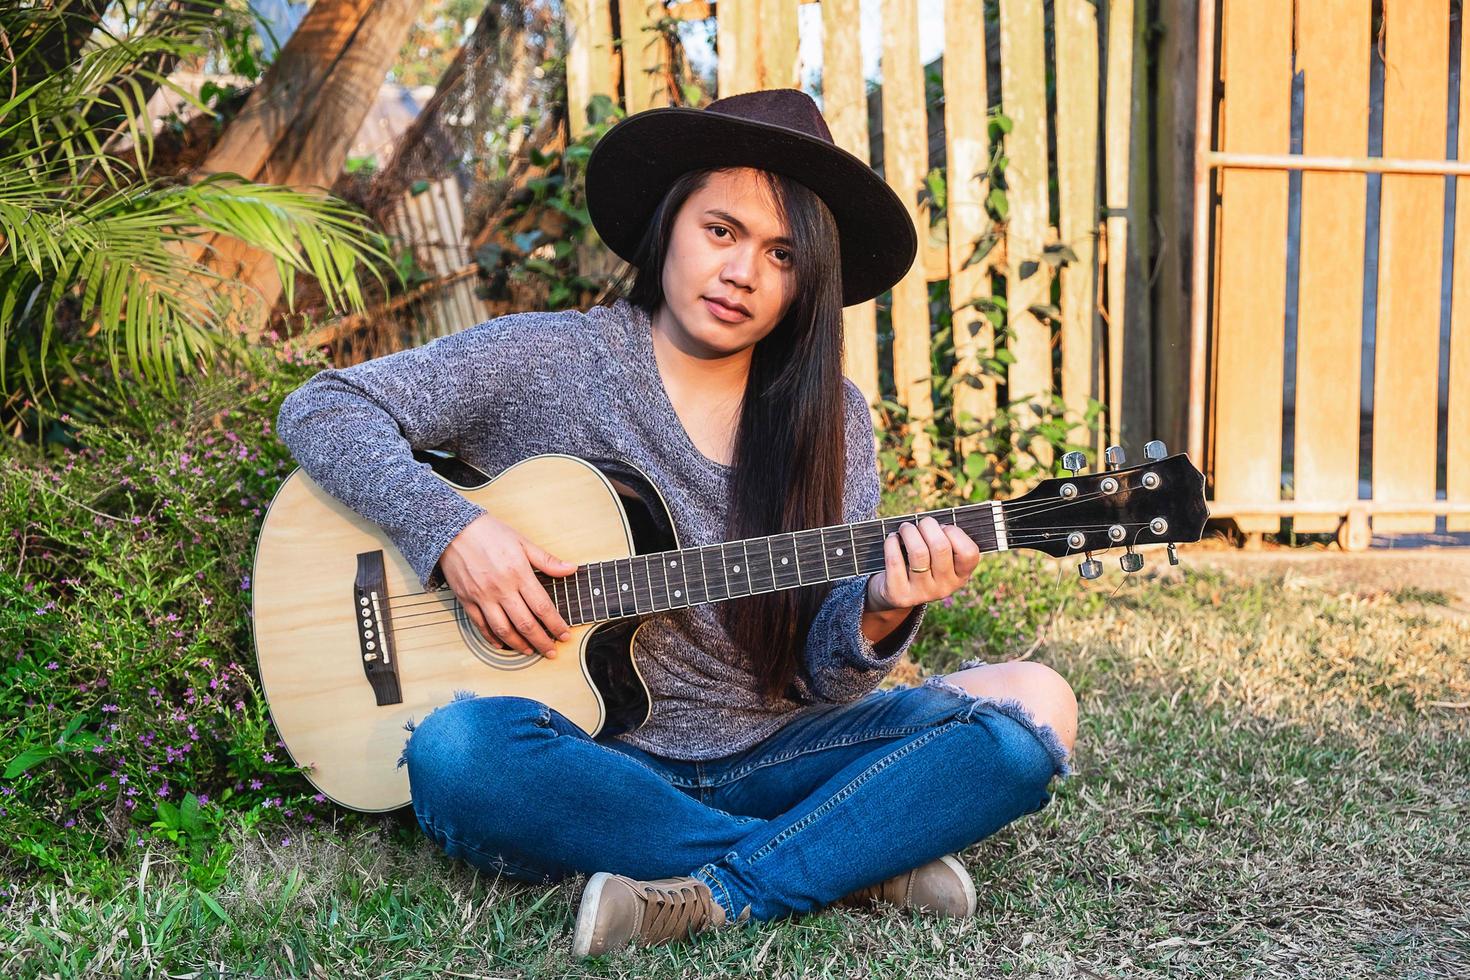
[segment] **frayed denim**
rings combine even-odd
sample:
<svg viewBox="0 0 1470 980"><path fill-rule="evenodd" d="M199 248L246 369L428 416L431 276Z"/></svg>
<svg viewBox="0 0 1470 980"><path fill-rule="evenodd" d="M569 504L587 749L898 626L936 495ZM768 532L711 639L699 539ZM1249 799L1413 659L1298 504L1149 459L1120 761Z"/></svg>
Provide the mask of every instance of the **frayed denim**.
<svg viewBox="0 0 1470 980"><path fill-rule="evenodd" d="M963 848L1049 803L1049 780L1068 771L1067 754L1050 727L1036 722L1017 701L975 697L938 677L919 686L872 693L850 704L811 706L795 713L782 728L755 746L719 760L666 760L611 738L594 740L558 712L536 701L511 697L462 697L430 713L413 727L401 764L407 764L414 812L424 833L448 854L487 871L543 883L573 874L606 871L641 879L694 875L707 883L732 920L744 911L761 920L818 909L857 889Z"/></svg>

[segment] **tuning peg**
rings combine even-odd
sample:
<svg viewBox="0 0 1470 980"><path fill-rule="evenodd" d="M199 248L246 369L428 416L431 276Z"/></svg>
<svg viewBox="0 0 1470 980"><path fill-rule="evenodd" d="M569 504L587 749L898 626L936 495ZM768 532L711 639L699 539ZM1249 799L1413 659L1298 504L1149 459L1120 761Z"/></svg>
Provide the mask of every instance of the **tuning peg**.
<svg viewBox="0 0 1470 980"><path fill-rule="evenodd" d="M1076 451L1066 453L1063 457L1062 464L1063 468L1067 470L1074 476L1086 467L1086 458L1083 453Z"/></svg>
<svg viewBox="0 0 1470 980"><path fill-rule="evenodd" d="M1143 556L1139 553L1133 550L1131 546L1128 546L1124 555L1120 556L1120 564L1124 572L1128 573L1132 573L1141 569L1143 565Z"/></svg>
<svg viewBox="0 0 1470 980"><path fill-rule="evenodd" d="M1144 449L1145 460L1154 461L1162 459L1167 456L1167 448L1164 442L1159 440L1152 440L1145 444Z"/></svg>
<svg viewBox="0 0 1470 980"><path fill-rule="evenodd" d="M1105 453L1105 458L1108 470L1116 470L1122 467L1125 462L1125 453L1123 448L1117 445L1107 446Z"/></svg>
<svg viewBox="0 0 1470 980"><path fill-rule="evenodd" d="M1166 549L1168 556L1169 564L1174 565L1181 564L1176 550L1176 546L1174 542L1169 542Z"/></svg>
<svg viewBox="0 0 1470 980"><path fill-rule="evenodd" d="M1102 573L1102 567L1100 562L1092 558L1088 551L1086 560L1078 564L1078 570L1081 577L1087 580L1091 580L1099 578Z"/></svg>

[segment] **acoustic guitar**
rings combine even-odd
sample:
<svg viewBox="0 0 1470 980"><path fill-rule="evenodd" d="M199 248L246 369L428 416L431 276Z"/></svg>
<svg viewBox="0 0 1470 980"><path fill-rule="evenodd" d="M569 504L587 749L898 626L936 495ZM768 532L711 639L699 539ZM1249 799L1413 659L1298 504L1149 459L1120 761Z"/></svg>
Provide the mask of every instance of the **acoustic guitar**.
<svg viewBox="0 0 1470 980"><path fill-rule="evenodd" d="M1028 548L1057 557L1083 555L1082 576L1095 579L1102 565L1091 553L1122 547L1122 569L1135 572L1143 563L1137 546L1165 544L1175 564L1174 542L1199 541L1207 516L1203 477L1183 453L1168 457L1162 443L1150 442L1144 463L1124 468L1121 449L1110 447L1107 472L1083 476L1081 454L1067 454L1070 478L1047 479L1022 497L695 547L682 546L660 493L642 471L623 460L589 460L561 454L533 455L492 477L440 453L417 453L455 490L553 554L579 566L565 578L535 572L572 632L553 658L524 654L487 642L448 588L424 592L415 573L381 529L332 497L299 468L285 479L269 506L256 546L253 576L253 630L262 684L274 723L292 759L317 789L343 807L383 812L409 803L407 772L396 765L407 738L405 723L420 719L461 691L532 698L551 706L592 735L626 732L646 722L652 704L633 653L637 630L648 616L757 593L827 582L884 570L883 539L903 522L927 515L962 528L986 553Z"/></svg>

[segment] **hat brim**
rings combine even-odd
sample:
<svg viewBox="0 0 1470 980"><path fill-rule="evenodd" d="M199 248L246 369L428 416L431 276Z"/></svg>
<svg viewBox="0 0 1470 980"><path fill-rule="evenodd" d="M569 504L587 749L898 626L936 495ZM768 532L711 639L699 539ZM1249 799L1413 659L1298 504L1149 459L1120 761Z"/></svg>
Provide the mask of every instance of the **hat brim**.
<svg viewBox="0 0 1470 980"><path fill-rule="evenodd" d="M840 240L843 306L850 306L876 297L904 277L918 253L915 227L898 195L867 163L842 148L799 131L716 112L678 107L661 107L643 111L618 122L595 145L587 163L585 179L589 216L600 237L617 255L630 262L667 187L683 172L710 167L746 166L781 173L801 181L824 201L837 223Z"/></svg>

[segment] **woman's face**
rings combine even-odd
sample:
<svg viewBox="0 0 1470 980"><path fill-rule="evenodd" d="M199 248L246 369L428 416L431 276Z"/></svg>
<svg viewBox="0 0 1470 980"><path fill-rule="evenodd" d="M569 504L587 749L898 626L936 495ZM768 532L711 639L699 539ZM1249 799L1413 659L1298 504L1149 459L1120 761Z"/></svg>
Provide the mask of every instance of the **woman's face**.
<svg viewBox="0 0 1470 980"><path fill-rule="evenodd" d="M766 336L785 315L795 289L794 253L788 230L771 194L754 169L740 168L713 173L704 186L687 198L675 220L662 275L664 328L677 332L680 347L699 356L718 357L740 352ZM743 312L719 304L743 307Z"/></svg>

